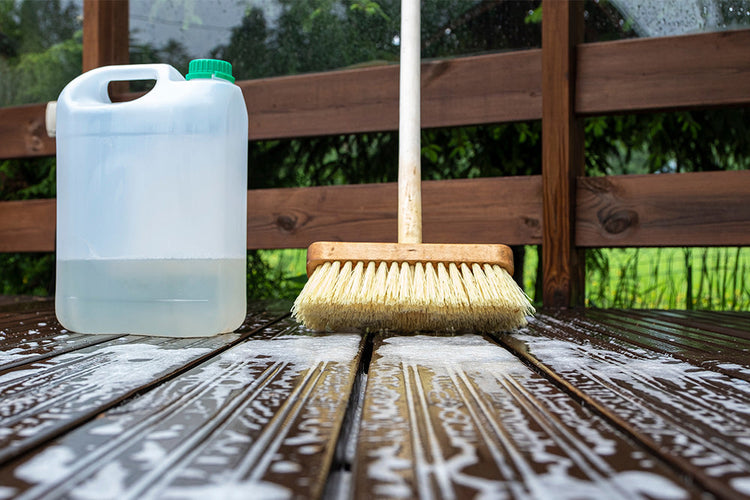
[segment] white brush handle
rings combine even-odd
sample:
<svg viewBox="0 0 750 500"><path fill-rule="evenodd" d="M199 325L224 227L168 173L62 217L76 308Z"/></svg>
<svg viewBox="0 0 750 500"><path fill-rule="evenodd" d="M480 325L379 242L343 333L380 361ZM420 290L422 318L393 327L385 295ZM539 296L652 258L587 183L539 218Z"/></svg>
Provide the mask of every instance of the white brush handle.
<svg viewBox="0 0 750 500"><path fill-rule="evenodd" d="M398 243L422 243L421 169L420 118L420 65L421 61L420 48L421 44L420 31L420 0L402 0L401 8L399 108L399 166Z"/></svg>

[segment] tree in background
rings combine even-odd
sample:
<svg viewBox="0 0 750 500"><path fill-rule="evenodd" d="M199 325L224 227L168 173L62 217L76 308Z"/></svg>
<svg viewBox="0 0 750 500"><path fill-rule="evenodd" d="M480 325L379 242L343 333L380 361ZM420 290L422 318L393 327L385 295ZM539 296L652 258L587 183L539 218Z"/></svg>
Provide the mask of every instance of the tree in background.
<svg viewBox="0 0 750 500"><path fill-rule="evenodd" d="M54 100L65 85L81 72L81 23L79 13L73 4L64 4L59 0L17 2L13 0L0 0L0 106L5 106ZM0 160L0 200L50 198L55 196L55 158L33 158L35 159ZM27 293L45 295L52 293L54 280L54 256L50 254L0 254L0 293L7 294Z"/></svg>
<svg viewBox="0 0 750 500"><path fill-rule="evenodd" d="M211 55L231 61L239 80L398 62L399 0L278 0L278 15L270 18L251 1L225 45L213 48ZM750 149L749 118L745 109L657 114L596 117L586 119L586 166L588 175L689 171L748 167ZM53 100L65 84L80 72L80 14L70 2L21 0L0 0L0 105ZM263 141L250 143L249 187L256 188L396 181L397 173L397 134L383 132L287 140ZM432 0L422 4L422 55L425 59L539 47L541 43L540 23L543 15L539 0L523 1ZM542 171L539 121L424 130L422 134L423 178L436 179L538 174ZM0 162L0 196L5 199L54 196L54 159ZM53 262L47 255L48 264L40 266L35 256L0 256L2 292L7 293L51 293ZM602 41L636 36L631 21L622 15L611 1L586 1L586 41ZM255 252L249 254L250 293L260 297L294 293L295 289L281 284L282 275L274 272ZM185 48L174 40L161 47L131 43L130 56L133 63L168 62L184 73L189 57ZM727 23L739 22L729 6L738 0L717 0ZM604 268L604 253L590 252L590 269ZM194 19L193 3L185 1L186 19Z"/></svg>

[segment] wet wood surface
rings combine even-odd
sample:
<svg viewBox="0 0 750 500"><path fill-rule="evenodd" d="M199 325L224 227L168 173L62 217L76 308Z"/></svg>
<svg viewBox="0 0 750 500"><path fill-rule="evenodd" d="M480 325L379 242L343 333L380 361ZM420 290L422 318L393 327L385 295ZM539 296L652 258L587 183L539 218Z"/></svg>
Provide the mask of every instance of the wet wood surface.
<svg viewBox="0 0 750 500"><path fill-rule="evenodd" d="M55 320L52 301L0 305L0 498L622 498L750 498L750 314L729 312L577 310L541 311L518 333L483 336L470 333L409 335L310 332L288 319L288 304L252 304L245 324L235 333L206 338L182 339L125 335L81 335L66 331Z"/></svg>
<svg viewBox="0 0 750 500"><path fill-rule="evenodd" d="M720 498L750 497L750 342L747 335L750 330L750 316L726 317L722 314L708 313L629 311L593 311L563 312L538 317L524 332L511 336L498 337L500 341L572 396L629 435L661 460L691 479L695 484Z"/></svg>
<svg viewBox="0 0 750 500"><path fill-rule="evenodd" d="M443 498L626 498L651 497L666 493L684 498L699 497L699 491L682 483L680 477L659 462L650 458L645 449L619 433L599 417L589 412L543 376L530 369L516 357L490 340L477 335L452 336L424 336L377 339L368 378L368 393L365 402L358 446L356 497Z"/></svg>

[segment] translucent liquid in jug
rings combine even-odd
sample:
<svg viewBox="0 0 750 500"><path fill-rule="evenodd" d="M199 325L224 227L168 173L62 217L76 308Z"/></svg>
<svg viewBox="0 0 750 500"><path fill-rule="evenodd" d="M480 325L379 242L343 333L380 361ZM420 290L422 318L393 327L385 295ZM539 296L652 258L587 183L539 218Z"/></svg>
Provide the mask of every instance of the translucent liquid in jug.
<svg viewBox="0 0 750 500"><path fill-rule="evenodd" d="M81 333L131 333L183 337L202 336L232 331L240 326L245 316L246 303L245 298L245 258L233 259L128 259L60 260L57 264L58 288L56 294L56 313L66 328Z"/></svg>

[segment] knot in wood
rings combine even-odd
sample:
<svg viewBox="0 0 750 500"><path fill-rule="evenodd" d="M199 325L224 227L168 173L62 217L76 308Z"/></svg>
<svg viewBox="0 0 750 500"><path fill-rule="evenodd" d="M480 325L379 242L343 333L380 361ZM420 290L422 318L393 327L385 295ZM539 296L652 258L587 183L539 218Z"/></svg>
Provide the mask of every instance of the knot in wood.
<svg viewBox="0 0 750 500"><path fill-rule="evenodd" d="M27 123L27 133L25 139L27 152L38 152L42 150L43 146L43 139L46 135L46 128L44 122L41 120L33 120Z"/></svg>
<svg viewBox="0 0 750 500"><path fill-rule="evenodd" d="M534 218L527 217L523 217L523 223L528 227L534 229L539 229L540 227L540 222L538 219Z"/></svg>
<svg viewBox="0 0 750 500"><path fill-rule="evenodd" d="M622 209L606 214L599 214L599 219L605 231L610 234L619 234L638 224L638 213L633 210L627 209Z"/></svg>
<svg viewBox="0 0 750 500"><path fill-rule="evenodd" d="M296 228L297 224L297 217L290 215L279 215L276 219L276 223L278 227L285 231L290 232Z"/></svg>

